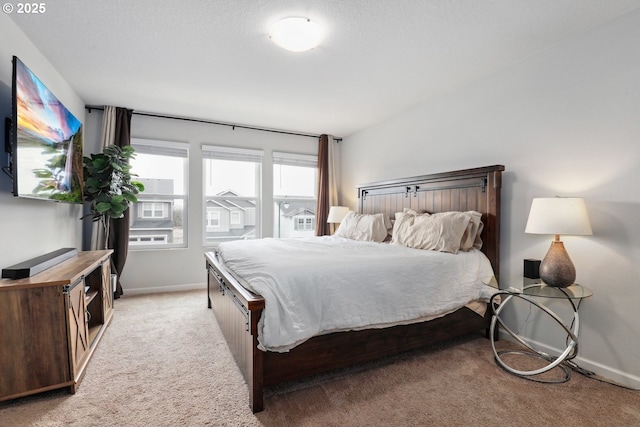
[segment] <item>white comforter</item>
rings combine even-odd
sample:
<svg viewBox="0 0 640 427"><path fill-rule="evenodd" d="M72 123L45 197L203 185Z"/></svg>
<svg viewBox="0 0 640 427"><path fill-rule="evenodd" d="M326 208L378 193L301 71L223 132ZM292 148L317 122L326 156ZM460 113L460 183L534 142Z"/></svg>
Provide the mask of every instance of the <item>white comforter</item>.
<svg viewBox="0 0 640 427"><path fill-rule="evenodd" d="M315 335L336 331L388 326L417 321L426 317L437 317L457 309L474 300L488 300L496 290L482 283L494 274L485 254L477 250L455 254L415 249L384 243L362 242L331 236L296 239L264 239L227 242L219 245L216 251L218 257L225 267L249 289L265 298L265 309L259 324L259 347L264 350L285 352Z"/></svg>

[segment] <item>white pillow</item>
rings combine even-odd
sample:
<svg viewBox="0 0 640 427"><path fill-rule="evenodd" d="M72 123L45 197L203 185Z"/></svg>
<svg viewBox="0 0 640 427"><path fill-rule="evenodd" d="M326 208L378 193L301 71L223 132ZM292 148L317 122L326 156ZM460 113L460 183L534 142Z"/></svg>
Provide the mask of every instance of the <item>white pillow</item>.
<svg viewBox="0 0 640 427"><path fill-rule="evenodd" d="M388 234L391 234L393 226L393 223L391 219L386 215L381 214L379 215L383 215L383 219L386 230L387 228Z"/></svg>
<svg viewBox="0 0 640 427"><path fill-rule="evenodd" d="M419 215L420 213L414 209L408 208L404 207L406 208L403 208L403 213L407 213L415 215Z"/></svg>
<svg viewBox="0 0 640 427"><path fill-rule="evenodd" d="M481 220L482 213L474 211L459 212L467 216L469 220L467 227L461 239L460 246L460 250L467 252L473 248L481 249L482 245L482 241L480 236L483 229L483 224ZM450 214L450 212L446 212L433 214L435 216L446 214Z"/></svg>
<svg viewBox="0 0 640 427"><path fill-rule="evenodd" d="M481 220L482 214L478 212L474 211L468 211L464 213L470 216L470 220L467 229L463 235L462 240L460 246L460 250L464 251L468 251L474 248L480 250L482 246L481 233L484 226Z"/></svg>
<svg viewBox="0 0 640 427"><path fill-rule="evenodd" d="M368 241L383 242L388 234L385 224L384 216L382 213L376 214L359 214L350 210L343 220L335 233L336 236L362 241Z"/></svg>
<svg viewBox="0 0 640 427"><path fill-rule="evenodd" d="M457 253L460 249L462 238L469 224L471 216L463 212L445 212L432 215L426 214L415 215L406 213L397 213L394 225L392 243L398 244L417 249L435 250L444 252Z"/></svg>

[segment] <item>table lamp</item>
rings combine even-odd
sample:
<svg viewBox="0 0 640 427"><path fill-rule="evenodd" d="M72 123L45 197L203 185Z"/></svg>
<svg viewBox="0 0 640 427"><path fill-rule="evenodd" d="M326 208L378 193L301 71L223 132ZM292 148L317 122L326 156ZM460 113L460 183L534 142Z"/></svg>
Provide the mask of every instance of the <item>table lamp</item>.
<svg viewBox="0 0 640 427"><path fill-rule="evenodd" d="M592 235L592 232L583 198L565 197L555 197L551 198L534 198L532 202L525 233L536 234L550 234L555 235L550 248L540 265L540 279L549 286L564 288L571 285L575 282L576 272L575 267L564 247L564 243L560 239L560 235Z"/></svg>
<svg viewBox="0 0 640 427"><path fill-rule="evenodd" d="M327 223L339 223L342 221L349 211L349 207L339 206L331 206L327 218Z"/></svg>

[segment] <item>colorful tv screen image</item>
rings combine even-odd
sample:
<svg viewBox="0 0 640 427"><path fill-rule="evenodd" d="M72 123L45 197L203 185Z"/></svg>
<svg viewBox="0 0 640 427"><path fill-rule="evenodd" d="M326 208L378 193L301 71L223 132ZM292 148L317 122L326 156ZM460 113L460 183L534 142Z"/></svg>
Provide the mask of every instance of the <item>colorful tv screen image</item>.
<svg viewBox="0 0 640 427"><path fill-rule="evenodd" d="M15 109L16 131L14 158L15 165L14 186L18 196L74 203L82 203L83 138L82 131L82 124L47 88L18 58L14 58L15 64Z"/></svg>

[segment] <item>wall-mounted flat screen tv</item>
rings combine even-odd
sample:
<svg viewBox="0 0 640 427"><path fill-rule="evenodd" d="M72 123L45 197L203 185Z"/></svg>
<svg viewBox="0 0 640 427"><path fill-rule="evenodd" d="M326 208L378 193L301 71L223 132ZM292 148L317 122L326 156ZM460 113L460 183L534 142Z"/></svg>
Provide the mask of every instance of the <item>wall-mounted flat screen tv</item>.
<svg viewBox="0 0 640 427"><path fill-rule="evenodd" d="M13 61L13 97L12 154L13 190L14 196L74 203L82 203L83 139L82 124L15 55Z"/></svg>

